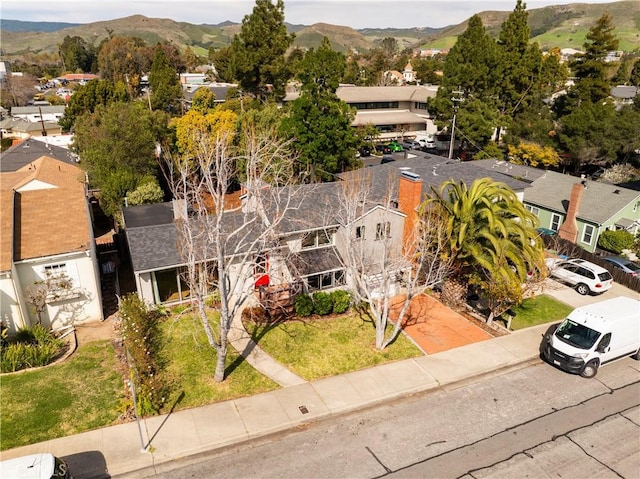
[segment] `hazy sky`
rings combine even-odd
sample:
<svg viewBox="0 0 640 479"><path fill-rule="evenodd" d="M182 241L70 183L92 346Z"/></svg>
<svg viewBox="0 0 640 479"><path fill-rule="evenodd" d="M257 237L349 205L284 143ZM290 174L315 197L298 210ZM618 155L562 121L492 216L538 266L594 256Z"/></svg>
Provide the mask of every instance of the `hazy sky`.
<svg viewBox="0 0 640 479"><path fill-rule="evenodd" d="M285 0L285 21L289 23L309 25L320 22L348 26L358 29L369 27L383 28L388 27L440 27L459 23L476 13L486 10L512 11L517 0L469 0L465 1L449 0ZM165 18L197 24L215 24L227 21L240 22L245 15L251 14L255 0L132 0L122 1L104 0L2 0L0 8L0 18L27 21L53 21L77 23L88 23L119 18L139 14L152 18ZM526 3L528 10L550 5L573 3L560 0L532 0ZM611 0L583 0L578 3L607 3Z"/></svg>

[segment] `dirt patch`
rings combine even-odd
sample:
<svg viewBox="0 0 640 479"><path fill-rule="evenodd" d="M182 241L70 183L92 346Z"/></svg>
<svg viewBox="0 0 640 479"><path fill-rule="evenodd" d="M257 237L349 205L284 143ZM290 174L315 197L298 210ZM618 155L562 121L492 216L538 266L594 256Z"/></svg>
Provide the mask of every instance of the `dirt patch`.
<svg viewBox="0 0 640 479"><path fill-rule="evenodd" d="M82 324L76 325L75 330L77 342L79 347L95 341L104 340L111 340L115 339L115 320L113 315L102 321L95 321Z"/></svg>

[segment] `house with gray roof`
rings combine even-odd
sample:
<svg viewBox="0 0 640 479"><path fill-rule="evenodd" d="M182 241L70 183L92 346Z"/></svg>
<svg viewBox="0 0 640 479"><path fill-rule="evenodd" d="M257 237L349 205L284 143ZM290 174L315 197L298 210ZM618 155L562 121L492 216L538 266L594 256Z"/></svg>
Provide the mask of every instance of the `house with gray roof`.
<svg viewBox="0 0 640 479"><path fill-rule="evenodd" d="M589 180L555 172L542 170L522 165L517 165L502 161L489 159L471 162L489 171L496 171L531 184L524 191L523 201L526 207L539 218L541 227L564 234L564 230L571 230L568 239L589 252L594 252L597 246L599 235L606 230L625 230L635 235L640 229L640 192L608 183Z"/></svg>
<svg viewBox="0 0 640 479"><path fill-rule="evenodd" d="M266 217L279 218L271 241L259 240L261 223L256 221L246 200L243 208L226 212L223 217L225 231L234 231L251 220L257 226L246 235L225 249L237 275L246 274L249 280L238 282L258 290L261 286L299 283L309 292L350 286L351 282L345 263L349 243L356 242L364 253L367 273L374 277L384 254L400 258L406 237L407 226L415 219L416 209L431 192L448 179L468 183L487 177L507 183L521 199L529 183L497 171L491 172L471 163L462 163L422 152L404 159L340 175L340 181L280 188L274 191L273 198L280 197L266 205ZM123 209L125 229L138 293L144 301L154 304L188 301L190 293L183 279L186 264L178 221L185 221L185 213L176 201L161 204L133 206ZM358 204L356 212L347 221L343 206L345 195L356 182L366 182L367 199ZM212 243L208 243L206 258L200 258L204 262L214 262L215 254ZM286 209L281 209L286 197Z"/></svg>
<svg viewBox="0 0 640 479"><path fill-rule="evenodd" d="M66 148L61 147L44 141L40 141L33 138L28 138L21 141L17 141L9 148L0 154L0 172L16 171L43 156L51 158L67 163L74 164L78 163L78 156Z"/></svg>

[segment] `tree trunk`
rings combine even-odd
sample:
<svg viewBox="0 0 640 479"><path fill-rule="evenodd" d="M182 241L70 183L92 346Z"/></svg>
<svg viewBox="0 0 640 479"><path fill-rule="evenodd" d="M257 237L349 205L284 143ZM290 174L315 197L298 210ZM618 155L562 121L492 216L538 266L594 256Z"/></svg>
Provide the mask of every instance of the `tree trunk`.
<svg viewBox="0 0 640 479"><path fill-rule="evenodd" d="M225 378L225 368L227 351L227 347L226 334L224 339L221 338L221 344L219 349L217 349L217 358L215 372L214 377L214 381L219 382L223 382Z"/></svg>

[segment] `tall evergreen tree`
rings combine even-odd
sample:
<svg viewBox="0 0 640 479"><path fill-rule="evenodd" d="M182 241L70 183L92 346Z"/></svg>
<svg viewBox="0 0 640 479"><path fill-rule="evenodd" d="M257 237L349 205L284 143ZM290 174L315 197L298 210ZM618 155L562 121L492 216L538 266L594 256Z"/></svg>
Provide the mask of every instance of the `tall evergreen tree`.
<svg viewBox="0 0 640 479"><path fill-rule="evenodd" d="M537 44L529 42L530 32L528 24L528 14L525 3L521 0L517 0L516 8L502 24L498 42L499 63L498 68L500 83L497 91L498 107L501 117L501 126L509 126L516 113L523 110L533 102L533 97L538 94L541 81L542 63L542 54Z"/></svg>
<svg viewBox="0 0 640 479"><path fill-rule="evenodd" d="M284 21L284 1L257 0L251 14L244 17L240 32L234 38L231 45L233 72L243 89L261 99L267 98L270 88L277 99L283 97L285 83L288 78L288 71L285 59L285 55L295 36L294 34L288 34Z"/></svg>
<svg viewBox="0 0 640 479"><path fill-rule="evenodd" d="M175 69L169 65L169 61L164 50L158 45L155 50L154 58L149 76L149 84L151 92L150 99L151 107L156 110L175 111L179 111L179 107L182 96L182 89L178 75Z"/></svg>
<svg viewBox="0 0 640 479"><path fill-rule="evenodd" d="M283 130L293 138L293 144L299 155L300 169L309 173L312 181L319 179L331 180L333 174L344 171L353 165L355 159L355 151L359 141L351 125L355 115L351 108L337 96L336 91L340 81L346 69L346 61L344 55L332 49L329 40L325 37L319 48L310 50L299 65L300 72L298 76L302 83L302 95L291 104L291 114L283 123Z"/></svg>
<svg viewBox="0 0 640 479"><path fill-rule="evenodd" d="M78 71L85 72L92 72L97 66L97 55L94 47L88 44L85 40L78 36L71 37L66 35L59 47L59 53L63 62L63 66L64 70L74 72Z"/></svg>
<svg viewBox="0 0 640 479"><path fill-rule="evenodd" d="M461 135L478 148L482 147L491 137L496 122L495 107L495 93L498 82L496 77L498 57L496 43L487 33L479 16L475 14L470 20L464 33L458 37L456 43L451 49L444 63L443 80L436 97L429 104L429 110L435 117L436 124L441 128L451 128L454 111L457 107L457 122L461 127L459 131Z"/></svg>
<svg viewBox="0 0 640 479"><path fill-rule="evenodd" d="M609 97L611 85L609 79L609 72L610 66L605 60L608 52L617 50L619 42L614 33L614 26L610 15L606 13L599 18L594 26L589 31L583 46L585 50L584 54L579 54L571 65L572 70L576 79L575 86L575 92L579 101L589 101L596 104Z"/></svg>

